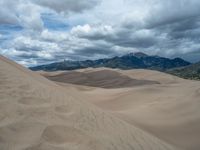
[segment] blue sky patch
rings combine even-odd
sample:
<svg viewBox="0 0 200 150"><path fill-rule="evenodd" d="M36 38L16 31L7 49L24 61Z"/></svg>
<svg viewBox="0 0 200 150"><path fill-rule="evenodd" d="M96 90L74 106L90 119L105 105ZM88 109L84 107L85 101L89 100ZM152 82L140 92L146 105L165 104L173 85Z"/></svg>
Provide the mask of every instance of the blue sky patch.
<svg viewBox="0 0 200 150"><path fill-rule="evenodd" d="M66 31L70 29L70 25L68 24L66 20L57 15L45 13L46 14L42 14L41 17L43 21L44 25L44 27L50 30L64 30Z"/></svg>

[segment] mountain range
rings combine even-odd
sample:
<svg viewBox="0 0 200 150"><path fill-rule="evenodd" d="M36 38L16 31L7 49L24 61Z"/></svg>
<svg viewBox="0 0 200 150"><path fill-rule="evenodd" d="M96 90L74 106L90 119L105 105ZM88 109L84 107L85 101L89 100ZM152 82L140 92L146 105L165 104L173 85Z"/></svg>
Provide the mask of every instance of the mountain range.
<svg viewBox="0 0 200 150"><path fill-rule="evenodd" d="M74 61L67 61L65 60L61 62L57 62L45 65L42 65L29 68L34 71L44 70L45 71L50 71L67 70L71 70L87 68L91 67L94 68L104 67L111 68L116 68L125 70L132 69L148 69L162 71L166 71L166 70L174 68L187 66L191 64L191 63L184 60L180 58L177 58L171 59L158 56L150 56L146 54L140 52L138 53L131 53L126 55L109 58L94 60Z"/></svg>
<svg viewBox="0 0 200 150"><path fill-rule="evenodd" d="M194 80L200 80L200 62L197 63L193 64L192 64L188 66L177 68L171 69L166 72L177 76L178 76L182 78Z"/></svg>

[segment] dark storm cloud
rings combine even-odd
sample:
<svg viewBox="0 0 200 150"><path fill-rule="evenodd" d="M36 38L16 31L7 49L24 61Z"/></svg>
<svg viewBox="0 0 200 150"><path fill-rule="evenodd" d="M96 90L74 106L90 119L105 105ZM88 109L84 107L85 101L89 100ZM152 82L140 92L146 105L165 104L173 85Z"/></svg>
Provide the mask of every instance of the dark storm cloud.
<svg viewBox="0 0 200 150"><path fill-rule="evenodd" d="M162 28L161 30L168 32L169 36L174 39L189 38L187 39L193 40L197 40L199 39L200 27L200 17L196 17L194 18L190 18L182 21L167 25L167 26Z"/></svg>
<svg viewBox="0 0 200 150"><path fill-rule="evenodd" d="M54 10L60 13L61 12L67 13L72 12L83 12L81 11L86 10L92 8L98 4L99 2L99 0L75 0L77 1L71 0L56 0L58 1L54 0L31 0L35 3L40 5Z"/></svg>
<svg viewBox="0 0 200 150"><path fill-rule="evenodd" d="M164 25L169 24L175 23L176 22L180 22L186 19L193 18L200 16L200 12L199 9L200 5L200 1L198 0L165 0L167 1L159 0L150 0L155 4L149 7L151 7L151 13L150 11L147 17L147 27L155 27Z"/></svg>
<svg viewBox="0 0 200 150"><path fill-rule="evenodd" d="M95 26L90 26L87 28L91 31L89 32L82 32L82 30L77 30L77 35L78 37L87 39L91 41L94 41L103 40L107 42L113 44L111 45L116 45L124 47L144 48L147 48L152 46L156 44L158 39L157 38L153 30L143 29L135 30L131 28L117 27L112 28L110 27L99 25Z"/></svg>
<svg viewBox="0 0 200 150"><path fill-rule="evenodd" d="M110 55L114 52L109 48L105 47L99 47L95 46L93 47L87 47L80 49L76 50L76 55L81 56L94 57L97 53L97 55L101 55L106 56L106 55Z"/></svg>
<svg viewBox="0 0 200 150"><path fill-rule="evenodd" d="M147 31L147 32L143 30L136 32L130 30L127 32L120 32L116 34L116 36L108 38L106 38L107 41L113 43L113 44L125 47L143 48L147 48L152 46L156 44L157 40L156 41L156 37L154 37L154 34Z"/></svg>

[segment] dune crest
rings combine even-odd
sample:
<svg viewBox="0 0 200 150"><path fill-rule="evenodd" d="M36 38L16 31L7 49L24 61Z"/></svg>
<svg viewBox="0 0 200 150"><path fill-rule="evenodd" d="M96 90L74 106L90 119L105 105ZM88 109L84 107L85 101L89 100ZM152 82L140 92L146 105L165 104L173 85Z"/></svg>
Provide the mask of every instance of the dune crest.
<svg viewBox="0 0 200 150"><path fill-rule="evenodd" d="M160 83L156 81L146 80L137 80L122 74L115 71L109 70L96 70L98 71L89 72L85 71L85 72L78 71L64 72L59 74L51 75L46 74L46 77L51 80L53 81L72 84L88 86L104 88L110 89L113 88L122 88L138 86L146 85L159 84L161 84Z"/></svg>

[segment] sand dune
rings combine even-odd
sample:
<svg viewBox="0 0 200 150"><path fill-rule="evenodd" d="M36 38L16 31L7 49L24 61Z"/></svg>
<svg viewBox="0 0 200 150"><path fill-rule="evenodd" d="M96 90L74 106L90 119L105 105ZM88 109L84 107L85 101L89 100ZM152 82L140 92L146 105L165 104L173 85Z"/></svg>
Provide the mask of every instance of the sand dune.
<svg viewBox="0 0 200 150"><path fill-rule="evenodd" d="M171 145L130 124L113 115L98 108L92 104L88 103L76 90L70 90L68 91L64 88L12 62L1 56L0 57L0 149L4 150L81 150L142 150L147 150L151 149L156 150L174 150L178 149Z"/></svg>
<svg viewBox="0 0 200 150"><path fill-rule="evenodd" d="M80 72L76 71L66 72L58 74L50 75L45 74L47 78L53 81L81 85L97 87L108 88L117 88L130 87L142 85L158 84L160 83L156 81L144 80L137 80L129 77L120 73L110 70L98 70L100 71L88 72Z"/></svg>
<svg viewBox="0 0 200 150"><path fill-rule="evenodd" d="M141 86L135 86L123 88L119 88L119 83L115 88L114 83L112 88L108 89L96 87L91 88L86 86L82 83L79 85L73 85L65 84L69 81L64 80L64 83L59 83L63 81L61 79L58 84L61 85L70 91L79 91L79 93L83 98L122 120L133 126L136 126L164 141L181 149L186 150L200 150L200 111L199 107L200 103L200 82L181 79L177 77L155 71L145 70L133 70L125 71L115 69L115 70L103 68L99 69L88 69L78 70L77 72L96 74L96 72L103 71L104 73L112 71L112 75L106 79L105 77L103 83L107 84L112 77L113 73L114 72L139 81L149 80L158 82L161 84L149 84ZM61 75L67 75L63 71ZM54 73L54 77L59 75ZM47 72L46 76L48 76Z"/></svg>

